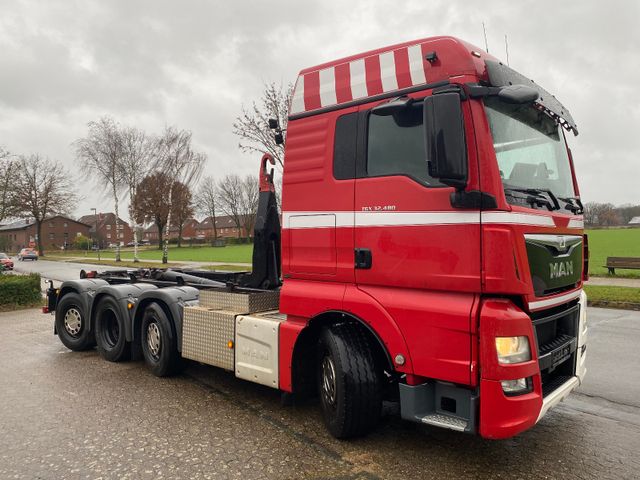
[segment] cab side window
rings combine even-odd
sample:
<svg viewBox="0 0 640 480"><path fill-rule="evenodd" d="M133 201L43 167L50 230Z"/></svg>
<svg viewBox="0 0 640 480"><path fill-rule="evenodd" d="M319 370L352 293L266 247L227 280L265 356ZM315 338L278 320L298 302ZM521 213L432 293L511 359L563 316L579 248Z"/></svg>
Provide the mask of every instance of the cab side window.
<svg viewBox="0 0 640 480"><path fill-rule="evenodd" d="M392 115L378 115L372 112L368 116L368 123L366 153L366 176L371 177L398 175L405 175L427 186L441 186L436 180L429 176L426 158L423 122L423 107L422 102L417 102L399 112Z"/></svg>

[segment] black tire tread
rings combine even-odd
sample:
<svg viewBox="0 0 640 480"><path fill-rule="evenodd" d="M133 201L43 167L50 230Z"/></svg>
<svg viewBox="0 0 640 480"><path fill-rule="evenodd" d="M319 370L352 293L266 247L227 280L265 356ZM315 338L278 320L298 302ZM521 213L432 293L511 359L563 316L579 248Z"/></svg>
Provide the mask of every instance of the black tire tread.
<svg viewBox="0 0 640 480"><path fill-rule="evenodd" d="M327 329L336 345L344 383L345 395L337 398L343 402L343 415L338 420L338 425L330 433L339 438L346 438L364 435L372 430L377 424L380 417L382 402L382 388L380 374L377 370L368 333L364 327L356 323L343 323L333 325Z"/></svg>

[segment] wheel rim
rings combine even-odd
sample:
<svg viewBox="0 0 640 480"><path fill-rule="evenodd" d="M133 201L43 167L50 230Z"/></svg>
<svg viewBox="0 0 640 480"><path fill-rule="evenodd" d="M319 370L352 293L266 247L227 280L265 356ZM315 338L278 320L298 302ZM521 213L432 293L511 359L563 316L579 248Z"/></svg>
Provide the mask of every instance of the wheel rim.
<svg viewBox="0 0 640 480"><path fill-rule="evenodd" d="M324 356L322 363L322 394L325 401L328 405L334 406L336 402L336 378L334 365L332 359L328 356Z"/></svg>
<svg viewBox="0 0 640 480"><path fill-rule="evenodd" d="M74 307L67 309L64 318L64 323L65 329L70 335L74 337L78 335L81 329L82 325L82 318L80 313L78 309Z"/></svg>
<svg viewBox="0 0 640 480"><path fill-rule="evenodd" d="M151 355L154 359L158 359L160 351L161 345L161 335L157 323L151 322L147 328L147 344L149 351Z"/></svg>

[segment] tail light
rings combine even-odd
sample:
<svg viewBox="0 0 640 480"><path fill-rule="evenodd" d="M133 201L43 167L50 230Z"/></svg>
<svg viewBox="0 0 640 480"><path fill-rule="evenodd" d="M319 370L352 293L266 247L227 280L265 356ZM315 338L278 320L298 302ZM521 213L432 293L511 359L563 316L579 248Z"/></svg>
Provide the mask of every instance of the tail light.
<svg viewBox="0 0 640 480"><path fill-rule="evenodd" d="M588 235L583 233L583 281L587 281L589 278L589 256Z"/></svg>

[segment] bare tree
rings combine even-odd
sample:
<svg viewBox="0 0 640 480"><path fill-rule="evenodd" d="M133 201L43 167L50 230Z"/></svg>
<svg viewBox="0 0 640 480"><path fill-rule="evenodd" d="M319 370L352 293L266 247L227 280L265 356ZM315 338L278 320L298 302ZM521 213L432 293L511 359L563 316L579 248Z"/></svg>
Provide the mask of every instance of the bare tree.
<svg viewBox="0 0 640 480"><path fill-rule="evenodd" d="M133 210L133 215L136 222L140 224L146 221L154 223L158 230L159 241L158 246L159 249L163 247L163 236L169 214L169 204L166 192L170 190L171 180L167 174L162 172L156 172L146 176L140 183L132 200Z"/></svg>
<svg viewBox="0 0 640 480"><path fill-rule="evenodd" d="M217 191L218 203L222 212L231 217L238 231L238 238L244 235L248 237L252 234L255 223L255 217L258 205L259 193L258 179L252 175L248 175L243 178L235 174L225 176L219 183Z"/></svg>
<svg viewBox="0 0 640 480"><path fill-rule="evenodd" d="M283 168L284 156L284 143L278 145L275 140L274 133L269 127L269 118L277 119L282 130L286 132L289 108L294 85L290 84L285 86L274 83L265 84L263 94L259 103L253 102L251 108L242 107L242 113L236 119L233 125L233 133L240 138L239 148L244 152L270 153L277 162L279 166Z"/></svg>
<svg viewBox="0 0 640 480"><path fill-rule="evenodd" d="M174 127L167 127L158 142L158 168L169 175L171 179L189 187L195 183L200 177L206 157L205 154L194 151L191 145L192 137L191 131L179 130ZM169 208L169 214L165 228L165 237L163 250L162 263L168 263L168 240L171 222L171 214L173 199L173 187L176 183L170 183L168 194Z"/></svg>
<svg viewBox="0 0 640 480"><path fill-rule="evenodd" d="M196 196L195 203L199 212L212 220L214 237L213 240L217 240L217 234L216 215L218 207L217 188L215 180L212 176L205 176L201 182Z"/></svg>
<svg viewBox="0 0 640 480"><path fill-rule="evenodd" d="M134 244L134 262L138 262L138 246L139 240L138 235L140 224L135 219L134 199L139 185L142 180L150 171L157 145L157 140L149 137L142 131L134 127L123 127L120 131L122 150L122 155L118 164L121 171L120 174L122 184L127 190L129 201L129 216L133 226Z"/></svg>
<svg viewBox="0 0 640 480"><path fill-rule="evenodd" d="M612 226L620 223L620 218L615 209L614 205L610 203L587 202L584 207L584 220L587 225L604 226Z"/></svg>
<svg viewBox="0 0 640 480"><path fill-rule="evenodd" d="M225 176L218 184L217 195L219 200L218 202L220 210L226 215L230 217L234 223L238 231L238 237L241 236L243 221L242 198L243 192L243 180L238 174L231 174Z"/></svg>
<svg viewBox="0 0 640 480"><path fill-rule="evenodd" d="M0 221L12 215L12 207L10 199L13 188L13 178L15 174L17 161L10 155L11 154L0 146Z"/></svg>
<svg viewBox="0 0 640 480"><path fill-rule="evenodd" d="M240 199L240 209L242 213L241 218L243 230L247 237L251 236L253 232L255 224L259 198L259 187L258 178L252 175L247 175L242 179L241 188L242 193Z"/></svg>
<svg viewBox="0 0 640 480"><path fill-rule="evenodd" d="M194 211L192 197L193 197L189 187L177 181L172 188L173 198L171 213L173 219L173 225L178 229L177 246L180 247L182 242L183 229L186 221L193 217Z"/></svg>
<svg viewBox="0 0 640 480"><path fill-rule="evenodd" d="M77 199L69 173L57 162L45 159L37 155L21 156L18 161L18 167L20 174L13 177L14 188L11 195L11 202L15 210L16 215L30 216L34 218L36 229L36 238L39 255L44 256L44 252L41 233L41 228L43 220L51 215L68 214L74 207Z"/></svg>
<svg viewBox="0 0 640 480"><path fill-rule="evenodd" d="M89 135L74 142L77 157L81 162L81 168L90 175L94 175L94 179L97 185L110 192L113 197L114 203L116 233L119 233L119 195L124 184L121 163L123 156L123 144L118 125L111 117L102 117L99 121L88 123ZM116 234L116 251L115 258L116 262L120 262L120 243Z"/></svg>

